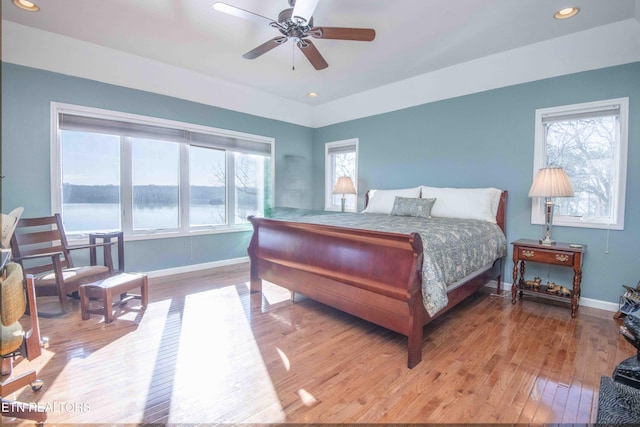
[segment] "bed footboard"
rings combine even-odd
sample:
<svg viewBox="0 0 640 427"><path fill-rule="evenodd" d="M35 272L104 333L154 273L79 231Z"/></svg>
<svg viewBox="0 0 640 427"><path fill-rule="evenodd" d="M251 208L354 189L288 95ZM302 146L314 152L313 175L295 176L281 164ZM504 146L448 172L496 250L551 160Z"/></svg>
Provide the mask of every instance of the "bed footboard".
<svg viewBox="0 0 640 427"><path fill-rule="evenodd" d="M413 366L420 361L423 338L422 330L424 310L421 297L421 272L423 255L421 238L416 232L409 235L350 229L321 225L282 221L251 217L254 231L248 251L251 263L251 291L260 292L263 279L281 286L409 337L409 365Z"/></svg>

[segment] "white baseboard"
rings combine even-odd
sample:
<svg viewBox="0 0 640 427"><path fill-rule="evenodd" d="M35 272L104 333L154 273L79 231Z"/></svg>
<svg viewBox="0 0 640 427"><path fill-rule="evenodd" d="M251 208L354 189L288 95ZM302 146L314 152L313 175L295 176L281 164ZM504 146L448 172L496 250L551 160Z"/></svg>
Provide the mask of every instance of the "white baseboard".
<svg viewBox="0 0 640 427"><path fill-rule="evenodd" d="M154 278L197 271L226 266L249 262L249 257L242 257L238 258L217 261L197 264L182 266L171 268L146 272L147 276L150 278Z"/></svg>
<svg viewBox="0 0 640 427"><path fill-rule="evenodd" d="M611 312L617 312L620 304L611 302L599 300L584 297L580 297L580 306L582 306L599 309ZM501 283L503 292L506 290L510 291L512 284L503 282ZM497 281L490 281L486 286L495 289L497 288Z"/></svg>
<svg viewBox="0 0 640 427"><path fill-rule="evenodd" d="M611 312L617 312L619 308L619 304L606 301L603 301L584 297L580 297L580 305L587 307L595 308Z"/></svg>
<svg viewBox="0 0 640 427"><path fill-rule="evenodd" d="M159 277L197 271L213 268L226 266L249 262L249 257L242 257L238 258L204 263L177 267L159 270L150 271L146 273L149 278ZM583 297L580 297L580 306L590 307L611 312L615 312L619 309L619 304L610 302ZM510 283L503 282L502 287L503 291L510 290L512 284ZM491 281L486 286L490 288L497 289L497 281Z"/></svg>

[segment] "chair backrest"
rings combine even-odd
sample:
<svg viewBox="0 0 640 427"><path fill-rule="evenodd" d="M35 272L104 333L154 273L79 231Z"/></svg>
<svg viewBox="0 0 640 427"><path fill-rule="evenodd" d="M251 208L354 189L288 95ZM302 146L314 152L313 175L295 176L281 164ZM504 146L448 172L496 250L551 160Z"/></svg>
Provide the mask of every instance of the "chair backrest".
<svg viewBox="0 0 640 427"><path fill-rule="evenodd" d="M58 252L62 254L60 258L62 268L69 268L73 267L73 262L68 249L67 241L62 221L60 214L57 213L51 216L34 218L21 218L18 222L16 229L11 240L11 246L12 254L14 259L21 259L31 255L44 254ZM36 260L22 261L21 262L25 274L37 274L54 270L54 266L50 257L41 257Z"/></svg>
<svg viewBox="0 0 640 427"><path fill-rule="evenodd" d="M25 291L23 283L23 273L20 265L16 263L8 263L3 274L7 276L1 280L0 291L0 322L5 326L9 326L18 321L24 315L26 308L26 302Z"/></svg>

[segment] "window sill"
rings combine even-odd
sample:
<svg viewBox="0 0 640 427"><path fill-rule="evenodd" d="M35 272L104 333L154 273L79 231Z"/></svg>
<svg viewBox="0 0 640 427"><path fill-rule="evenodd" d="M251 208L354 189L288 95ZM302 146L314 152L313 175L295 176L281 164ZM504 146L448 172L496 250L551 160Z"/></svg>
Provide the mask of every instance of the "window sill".
<svg viewBox="0 0 640 427"><path fill-rule="evenodd" d="M244 232L252 231L252 227L250 223L245 225L241 225L231 228L219 228L215 229L211 228L204 230L197 230L185 232L176 231L174 232L162 232L162 231L154 233L126 234L124 236L124 241L137 241L161 239L166 239L184 237L190 237L211 235ZM74 235L70 234L67 236L70 243L86 242L88 238L88 234Z"/></svg>

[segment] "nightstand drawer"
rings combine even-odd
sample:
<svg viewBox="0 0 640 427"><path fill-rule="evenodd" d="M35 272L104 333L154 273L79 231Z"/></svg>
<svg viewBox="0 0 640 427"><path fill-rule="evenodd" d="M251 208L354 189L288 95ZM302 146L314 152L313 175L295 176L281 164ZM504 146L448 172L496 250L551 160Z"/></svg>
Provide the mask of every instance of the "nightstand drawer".
<svg viewBox="0 0 640 427"><path fill-rule="evenodd" d="M547 264L552 264L568 266L572 266L574 262L575 252L563 252L556 250L549 250L534 248L520 247L516 247L517 252L517 257L522 260L546 263Z"/></svg>

